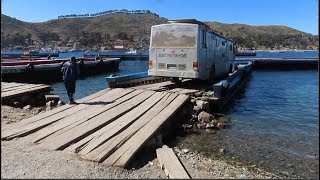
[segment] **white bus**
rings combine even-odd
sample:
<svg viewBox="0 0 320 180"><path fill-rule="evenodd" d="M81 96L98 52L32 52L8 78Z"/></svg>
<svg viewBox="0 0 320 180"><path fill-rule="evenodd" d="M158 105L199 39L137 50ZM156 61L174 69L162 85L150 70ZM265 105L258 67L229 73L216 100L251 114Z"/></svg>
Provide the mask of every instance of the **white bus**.
<svg viewBox="0 0 320 180"><path fill-rule="evenodd" d="M151 33L149 53L149 66L148 75L167 77L170 77L173 82L177 82L183 79L195 79L206 80L211 83L224 77L227 76L232 69L232 64L234 60L235 54L233 41L226 38L214 32L205 24L194 19L186 19L184 20L177 20L171 21L167 24L156 25L151 27Z"/></svg>

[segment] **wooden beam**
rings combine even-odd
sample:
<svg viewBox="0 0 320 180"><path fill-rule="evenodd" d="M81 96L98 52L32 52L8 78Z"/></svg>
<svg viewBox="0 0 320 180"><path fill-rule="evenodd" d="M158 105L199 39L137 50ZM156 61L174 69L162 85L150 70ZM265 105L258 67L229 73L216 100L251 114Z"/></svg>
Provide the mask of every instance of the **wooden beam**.
<svg viewBox="0 0 320 180"><path fill-rule="evenodd" d="M129 112L119 118L115 121L104 127L104 132L95 135L95 137L89 142L87 144L79 153L80 155L84 155L88 153L92 150L106 141L126 128L136 120L140 117L152 107L164 97L166 93L160 93L158 92L153 95L141 104Z"/></svg>
<svg viewBox="0 0 320 180"><path fill-rule="evenodd" d="M104 96L102 98L99 103L95 105L91 104L85 104L86 108L74 114L73 116L69 117L65 117L61 119L56 123L52 125L42 129L40 131L36 132L35 137L33 140L33 142L39 143L43 142L41 140L45 139L45 141L50 141L50 139L88 120L100 114L129 99L142 92L140 92L132 89L124 89L120 91L112 91ZM54 116L51 118L55 118ZM131 92L134 91L133 93Z"/></svg>
<svg viewBox="0 0 320 180"><path fill-rule="evenodd" d="M94 161L102 162L103 161L108 157L124 143L134 134L146 124L151 120L160 112L172 102L177 96L177 94L168 94L164 97L154 106L142 116L126 129L98 147L94 149L86 155L82 156L84 159L88 159Z"/></svg>
<svg viewBox="0 0 320 180"><path fill-rule="evenodd" d="M135 97L127 101L121 106L117 106L97 116L66 132L57 136L52 141L45 143L41 144L44 145L41 147L46 147L50 149L58 150L62 150L71 144L80 140L98 130L110 123L141 103L155 93L156 92L150 91L146 91L146 92Z"/></svg>
<svg viewBox="0 0 320 180"><path fill-rule="evenodd" d="M52 112L48 111L48 113L39 114L39 115L32 117L27 121L25 121L30 123L19 123L16 127L8 129L3 130L1 133L1 139L5 139L9 140L18 137L24 136L34 132L59 120L76 112L86 107L85 104L78 104L80 105L76 105L69 107L67 107L71 105L62 106L60 107L64 107L60 109ZM91 97L95 97L95 98L88 101L88 103L96 102L95 101L95 100L99 100L99 98L103 98L103 96L99 96L97 97L93 96ZM119 89L115 91L121 91L121 89ZM50 117L54 116L54 118ZM21 124L23 125L18 125Z"/></svg>
<svg viewBox="0 0 320 180"><path fill-rule="evenodd" d="M188 179L192 178L190 176L178 158L174 153L172 149L165 146L161 147L163 148L159 148L156 150L157 158L159 162L162 169L164 169L165 172L168 177L172 179Z"/></svg>
<svg viewBox="0 0 320 180"><path fill-rule="evenodd" d="M109 165L117 166L121 167L125 167L134 155L142 146L145 142L151 138L154 133L158 130L160 126L170 118L187 100L188 98L189 97L183 94L179 94L179 96L156 116L148 123L144 126L136 133L126 142L114 153L106 159L103 163Z"/></svg>

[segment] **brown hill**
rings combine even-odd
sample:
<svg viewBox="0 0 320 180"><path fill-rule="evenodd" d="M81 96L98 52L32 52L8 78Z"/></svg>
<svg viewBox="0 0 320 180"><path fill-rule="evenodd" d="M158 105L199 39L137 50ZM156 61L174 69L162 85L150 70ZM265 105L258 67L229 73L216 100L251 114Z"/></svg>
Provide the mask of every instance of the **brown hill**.
<svg viewBox="0 0 320 180"><path fill-rule="evenodd" d="M114 13L110 14L94 17L56 19L40 23L31 23L18 20L2 14L1 17L1 26L2 48L5 47L20 45L24 46L28 45L32 42L37 41L44 42L47 44L59 42L60 45L64 45L70 42L78 42L83 46L109 44L111 46L119 39L126 42L123 44L127 45L134 42L136 44L143 39L146 47L149 40L151 26L157 24L166 23L167 19L160 17L153 13L138 13L134 14L124 13ZM218 22L206 22L213 30L225 36L234 40L239 46L250 48L279 48L316 49L319 41L319 37L285 26L253 26L242 24L226 24ZM22 38L30 38L30 40L23 42ZM18 34L19 38L13 39ZM29 42L28 44L24 42Z"/></svg>

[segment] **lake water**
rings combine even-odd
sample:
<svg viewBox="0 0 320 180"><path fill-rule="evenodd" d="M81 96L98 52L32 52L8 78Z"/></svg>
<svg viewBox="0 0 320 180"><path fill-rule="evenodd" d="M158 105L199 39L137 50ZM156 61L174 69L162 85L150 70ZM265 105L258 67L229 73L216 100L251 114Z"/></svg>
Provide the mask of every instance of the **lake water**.
<svg viewBox="0 0 320 180"><path fill-rule="evenodd" d="M211 136L206 138L193 137L191 136L186 138L194 138L198 141L206 141L206 145L213 148L218 147L226 148L228 156L237 157L242 161L261 165L276 171L285 171L293 175L308 178L318 178L319 174L319 125L319 90L318 71L310 70L298 71L300 70L287 71L263 70L253 70L252 75L244 90L230 105L230 106L224 113L230 117L232 124L230 127ZM148 61L121 61L119 71L115 73L106 73L81 79L77 81L76 99L82 98L107 87L105 77L111 74L116 74L120 75L146 71L148 67ZM273 53L265 51L258 51L256 57L278 57L305 58L318 57L318 51ZM63 101L67 102L67 98L63 83L59 82L53 84L54 93L59 95ZM71 56L82 57L84 52L78 53L66 53L60 54L60 58L67 58Z"/></svg>

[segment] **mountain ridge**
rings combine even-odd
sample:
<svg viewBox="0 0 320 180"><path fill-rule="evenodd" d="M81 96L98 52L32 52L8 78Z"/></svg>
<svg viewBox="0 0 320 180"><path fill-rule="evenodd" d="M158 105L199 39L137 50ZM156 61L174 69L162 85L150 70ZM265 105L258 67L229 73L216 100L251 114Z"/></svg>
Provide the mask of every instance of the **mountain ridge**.
<svg viewBox="0 0 320 180"><path fill-rule="evenodd" d="M38 23L25 22L3 14L1 16L1 27L2 47L24 46L22 47L38 44L42 45L61 46L67 46L71 44L79 46L91 48L95 46L101 47L104 46L110 49L116 44L121 44L128 48L138 48L140 45L147 49L150 37L150 30L152 25L167 23L168 19L161 17L153 13L139 13L133 14L118 12L110 14L93 17L71 18L60 18ZM233 23L229 24L215 21L210 22L206 21L205 23L216 32L230 39L234 40L236 44L240 47L252 49L318 49L319 37L293 28L281 25L257 26L248 25L240 23Z"/></svg>

